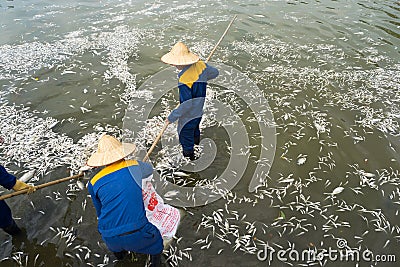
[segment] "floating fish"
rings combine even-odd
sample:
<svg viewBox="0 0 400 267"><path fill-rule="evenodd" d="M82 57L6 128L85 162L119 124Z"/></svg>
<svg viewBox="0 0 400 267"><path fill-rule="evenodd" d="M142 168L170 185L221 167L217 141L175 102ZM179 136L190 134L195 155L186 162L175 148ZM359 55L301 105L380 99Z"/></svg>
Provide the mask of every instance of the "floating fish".
<svg viewBox="0 0 400 267"><path fill-rule="evenodd" d="M164 194L163 197L164 197L168 198L173 197L177 195L178 195L179 191L177 190L172 190L174 191L169 191Z"/></svg>
<svg viewBox="0 0 400 267"><path fill-rule="evenodd" d="M344 190L344 187L338 187L334 189L331 194L334 195L336 195L340 193Z"/></svg>
<svg viewBox="0 0 400 267"><path fill-rule="evenodd" d="M180 177L188 177L190 176L186 173L179 171L175 172L173 174Z"/></svg>
<svg viewBox="0 0 400 267"><path fill-rule="evenodd" d="M85 185L82 183L84 182L82 182L78 180L77 179L76 183L80 190L81 190L85 189Z"/></svg>
<svg viewBox="0 0 400 267"><path fill-rule="evenodd" d="M307 158L305 157L301 157L297 159L297 165L302 165L306 162Z"/></svg>
<svg viewBox="0 0 400 267"><path fill-rule="evenodd" d="M33 177L36 172L36 170L30 170L19 178L17 178L21 181L26 183L27 182Z"/></svg>

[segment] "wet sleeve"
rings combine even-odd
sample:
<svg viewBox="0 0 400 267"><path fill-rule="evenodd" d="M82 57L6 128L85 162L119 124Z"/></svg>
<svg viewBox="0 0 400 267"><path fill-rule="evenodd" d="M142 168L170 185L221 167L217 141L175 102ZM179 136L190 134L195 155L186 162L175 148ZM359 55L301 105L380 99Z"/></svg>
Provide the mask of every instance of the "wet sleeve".
<svg viewBox="0 0 400 267"><path fill-rule="evenodd" d="M192 92L190 88L188 86L184 85L180 85L179 87L180 99L181 104L175 109L174 109L168 117L168 120L172 123L176 121L178 119L184 114L186 114L191 110L192 106Z"/></svg>
<svg viewBox="0 0 400 267"><path fill-rule="evenodd" d="M94 192L93 187L89 181L88 188L88 190L91 196L92 201L94 206L96 210L97 217L99 218L101 214L101 208L102 206L100 201L97 196Z"/></svg>
<svg viewBox="0 0 400 267"><path fill-rule="evenodd" d="M207 64L206 73L207 71L207 80L213 79L217 77L219 74L219 73L218 69Z"/></svg>
<svg viewBox="0 0 400 267"><path fill-rule="evenodd" d="M16 177L7 172L5 168L1 165L0 166L0 185L1 185L7 189L12 189L13 187L16 183Z"/></svg>
<svg viewBox="0 0 400 267"><path fill-rule="evenodd" d="M153 171L153 169L152 165L146 162L139 162L139 167L140 165L142 175L141 179L147 178L148 176L152 175Z"/></svg>

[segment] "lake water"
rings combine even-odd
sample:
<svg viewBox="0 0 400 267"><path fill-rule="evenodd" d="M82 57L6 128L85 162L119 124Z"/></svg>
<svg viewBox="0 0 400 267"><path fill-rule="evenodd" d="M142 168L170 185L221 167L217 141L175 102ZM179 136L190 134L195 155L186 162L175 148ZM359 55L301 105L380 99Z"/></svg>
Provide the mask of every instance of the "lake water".
<svg viewBox="0 0 400 267"><path fill-rule="evenodd" d="M168 67L159 60L178 41L182 41L205 60L235 13L238 17L212 58L210 64L223 64L247 76L259 90L258 97L267 100L258 106L260 113L255 115L242 96L254 94L249 88L210 86L211 98L231 106L243 123L249 141L247 162L238 162L235 167L245 169L238 184L224 197L210 204L188 208L176 236L164 259L174 266L305 266L319 264L328 266L398 266L400 233L399 220L400 190L400 66L399 62L400 6L399 1L198 1L187 3L176 1L36 1L2 0L0 4L0 118L0 135L6 139L0 147L0 162L18 177L31 168L38 171L31 183L39 184L76 173L96 145L95 141L103 132L121 136L127 104L156 101L140 88L149 79ZM7 200L19 225L26 230L26 236L14 239L0 232L0 266L143 266L146 259L140 255L115 264L98 233L95 211L86 189L82 190L72 181L43 189L29 196L20 196ZM213 140L218 150L215 160L208 168L185 177L176 178L175 182L189 181L188 187L222 174L232 154L228 148L234 145L225 124L219 124L212 115L218 112L218 106L211 103L205 114L203 136ZM323 257L319 262L296 259L296 254L308 249L352 251L360 256L360 260ZM170 153L178 151L179 145L167 152L158 148L150 159L160 172ZM270 111L274 119L269 125L276 133L263 137L255 116L262 119ZM253 175L263 163L268 167L260 176L263 183L254 193L247 190ZM162 101L156 103L151 115L174 108L173 89L168 96L168 109ZM268 140L275 153L266 158L261 157L263 140ZM273 255L264 261L259 260L266 247ZM232 80L231 72L222 70L219 78ZM364 257L372 250L375 262ZM158 128L154 128L151 134L158 133Z"/></svg>

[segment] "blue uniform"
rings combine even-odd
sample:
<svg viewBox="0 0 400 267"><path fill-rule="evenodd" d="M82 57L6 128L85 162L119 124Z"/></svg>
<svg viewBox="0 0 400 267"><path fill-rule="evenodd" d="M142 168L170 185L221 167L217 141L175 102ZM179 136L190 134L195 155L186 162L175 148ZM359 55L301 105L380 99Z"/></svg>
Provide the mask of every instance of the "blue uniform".
<svg viewBox="0 0 400 267"><path fill-rule="evenodd" d="M202 61L199 61L191 65L185 67L178 75L179 80L178 84L180 100L180 106L171 112L168 118L169 122L174 122L179 118L178 127L179 139L183 149L184 153L193 154L194 144L199 142L200 134L199 126L202 118L204 102L205 102L207 82L208 80L216 78L219 74L218 70Z"/></svg>
<svg viewBox="0 0 400 267"><path fill-rule="evenodd" d="M163 249L163 242L159 230L147 220L142 195L142 179L147 177L152 174L153 170L150 164L131 160L126 161L122 160L102 168L98 168L92 176L88 186L88 190L91 195L93 203L97 213L98 221L98 230L109 249L113 252L119 252L124 250L153 255L161 253Z"/></svg>
<svg viewBox="0 0 400 267"><path fill-rule="evenodd" d="M4 200L3 200L1 201L0 202L0 228L5 228L11 225L13 222L12 214L10 209ZM0 165L0 185L6 188L7 189L12 189L12 188L16 183L16 177L8 173L4 167Z"/></svg>

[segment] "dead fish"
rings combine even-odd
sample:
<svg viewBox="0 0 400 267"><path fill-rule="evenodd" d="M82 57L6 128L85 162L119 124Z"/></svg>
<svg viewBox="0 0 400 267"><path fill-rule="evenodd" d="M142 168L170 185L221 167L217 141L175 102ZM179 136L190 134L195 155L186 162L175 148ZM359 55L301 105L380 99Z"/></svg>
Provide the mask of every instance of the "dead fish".
<svg viewBox="0 0 400 267"><path fill-rule="evenodd" d="M172 190L174 191L169 191L164 194L164 197L171 197L175 196L180 192L177 190Z"/></svg>
<svg viewBox="0 0 400 267"><path fill-rule="evenodd" d="M182 177L188 177L189 175L183 172L177 171L178 172L174 172L174 175Z"/></svg>
<svg viewBox="0 0 400 267"><path fill-rule="evenodd" d="M362 175L369 178L375 177L376 175L372 173L366 172L362 172Z"/></svg>
<svg viewBox="0 0 400 267"><path fill-rule="evenodd" d="M335 188L332 192L331 194L334 195L341 193L344 189L345 188L338 186L340 187Z"/></svg>
<svg viewBox="0 0 400 267"><path fill-rule="evenodd" d="M80 190L81 190L85 189L85 185L82 183L84 182L82 182L78 180L77 182L76 180L76 183Z"/></svg>
<svg viewBox="0 0 400 267"><path fill-rule="evenodd" d="M58 121L56 121L52 123L48 126L48 129L51 129L55 127L58 123Z"/></svg>
<svg viewBox="0 0 400 267"><path fill-rule="evenodd" d="M307 158L305 157L300 157L299 159L298 157L297 164L298 165L302 165L306 162Z"/></svg>
<svg viewBox="0 0 400 267"><path fill-rule="evenodd" d="M25 182L29 181L34 175L36 171L37 170L33 170L29 171L23 175L19 178L20 181Z"/></svg>
<svg viewBox="0 0 400 267"><path fill-rule="evenodd" d="M68 70L64 70L61 74L61 75L70 74L76 74L76 72L74 71Z"/></svg>

